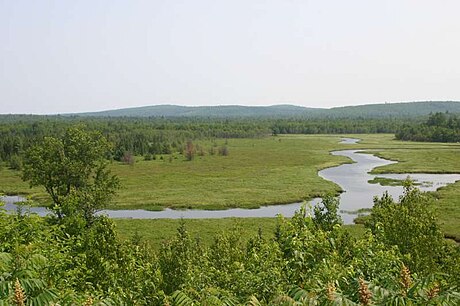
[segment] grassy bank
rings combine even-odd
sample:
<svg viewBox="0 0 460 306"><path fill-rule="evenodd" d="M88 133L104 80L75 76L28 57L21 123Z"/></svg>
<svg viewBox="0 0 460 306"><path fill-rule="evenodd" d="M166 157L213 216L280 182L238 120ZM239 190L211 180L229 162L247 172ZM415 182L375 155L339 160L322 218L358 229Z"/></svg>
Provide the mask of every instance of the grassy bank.
<svg viewBox="0 0 460 306"><path fill-rule="evenodd" d="M342 135L287 135L257 139L231 139L214 141L220 146L226 144L229 151L229 156L208 155L195 157L194 161L186 161L182 155L176 154L170 159L168 155L153 161L145 161L139 157L133 166L115 162L111 164L111 168L120 178L123 186L111 208L128 209L140 208L149 209L160 209L164 207L210 209L223 209L233 207L255 208L261 205L293 202L314 197L327 192L338 192L338 186L319 177L316 171L350 161L346 157L329 155L331 150L352 149L362 149L384 158L399 161L399 163L377 168L374 173L397 172L460 173L460 144L403 142L394 140L392 135L382 134L348 136L363 139L357 145L338 144ZM448 235L460 237L460 182L442 189L437 195L439 199L436 203L443 227ZM9 194L28 194L34 197L44 199L45 193L39 188L29 188L28 184L20 180L20 172L3 167L0 171L0 191ZM133 228L147 227L146 233L155 233L156 225L151 228L146 220L124 220L118 222L127 233L132 233L127 223L133 222ZM214 143L202 141L196 143L205 148L210 148ZM171 226L173 233L176 226L174 221ZM259 220L253 224L269 222ZM258 226L254 226L253 230L257 232Z"/></svg>
<svg viewBox="0 0 460 306"><path fill-rule="evenodd" d="M451 173L460 173L460 147L459 145L451 147L419 148L395 149L390 150L388 149L376 152L370 152L381 158L398 161L398 163L382 167L378 167L373 170L372 173Z"/></svg>
<svg viewBox="0 0 460 306"><path fill-rule="evenodd" d="M255 208L261 205L291 203L318 196L327 192L338 192L338 186L317 176L317 170L347 162L346 158L328 155L329 150L337 147L338 137L275 137L260 139L228 139L229 156L198 156L192 161L185 161L183 155L174 160L139 161L132 167L124 165L114 165L113 171L121 177L123 188L115 204L118 208L128 208L140 207L150 209L161 207L210 209L222 209L234 207ZM206 147L212 144L200 143Z"/></svg>
<svg viewBox="0 0 460 306"><path fill-rule="evenodd" d="M384 158L399 161L400 163L379 168L374 172L405 172L460 173L460 164L457 159L460 149L459 144L423 143L395 141L392 135L349 135L363 140L357 145L346 145L336 144L341 137L333 136L318 136L291 135L275 138L256 140L230 140L229 145L231 153L238 156L228 156L227 165L232 165L229 169L237 170L240 180L248 182L247 187L254 185L258 187L262 183L274 190L259 190L259 199L269 200L274 198L273 191L278 192L295 189L300 189L304 197L308 197L317 185L312 175L316 176L317 170L340 163L350 162L343 158L329 155L328 151L343 149L370 149L372 153ZM460 182L439 190L437 194L439 199L436 203L441 225L447 236L460 239ZM174 236L179 220L116 220L120 232L126 238L135 233L136 229L144 235L144 239L158 246L161 241ZM187 220L187 225L192 235L201 237L205 242L210 243L215 232L235 226L236 219L210 220ZM275 226L276 219L270 218L238 219L239 224L243 228L244 240L255 235L261 226L263 233L272 234ZM313 172L309 171L309 185L291 181L289 186L277 184L276 175L272 177L270 169L281 167L287 176L296 175L306 167L315 169ZM210 157L205 157L193 162L200 173L204 169L209 172L214 166L209 166ZM256 169L266 168L264 179L257 184L253 179L247 179L247 175ZM363 233L363 226L346 226L355 236ZM217 176L217 180L226 181L226 185L230 184L230 178L224 172ZM240 189L241 194L233 194L237 199L246 193ZM240 169L254 162L252 169ZM218 157L214 157L215 164L222 164ZM178 190L191 192L189 187ZM184 174L183 169L176 168L180 174ZM198 178L194 184L199 184L203 182ZM334 186L328 186L330 191L336 190ZM213 190L214 193L222 195L223 193ZM166 163L165 168L174 167ZM156 187L165 188L163 184ZM257 155L263 153L264 158ZM142 163L138 163L133 167L137 167ZM133 168L128 171L137 171ZM234 163L241 161L239 165ZM193 178L197 177L189 173ZM176 165L182 161L177 161Z"/></svg>
<svg viewBox="0 0 460 306"><path fill-rule="evenodd" d="M445 187L440 188L436 193L434 193L437 199L435 202L437 214L446 237L456 240L458 242L460 242L460 180L454 184L449 185Z"/></svg>
<svg viewBox="0 0 460 306"><path fill-rule="evenodd" d="M315 197L328 192L339 192L338 186L317 176L317 170L347 162L347 158L328 155L330 150L345 148L346 146L337 144L341 137L335 136L290 136L286 137L272 137L260 139L229 139L227 146L229 150L229 156L208 155L195 157L194 161L186 161L183 156L177 154L171 159L166 157L152 161L145 161L140 157L133 166L113 162L111 170L121 178L122 187L111 208L128 209L140 208L156 210L162 207L210 209L223 209L233 207L255 208L261 205L295 202ZM0 176L0 186L4 193L30 193L35 196L44 194L38 189L29 189L27 184L21 181L16 171L4 170ZM201 147L211 147L212 143L200 142ZM226 140L219 140L217 145L223 145Z"/></svg>
<svg viewBox="0 0 460 306"><path fill-rule="evenodd" d="M382 157L401 161L401 163L376 169L377 172L460 172L460 163L456 163L456 155L460 149L459 144L420 143L395 141L392 135L350 135L363 139L359 144L351 145L337 143L342 136L332 135L287 135L257 139L239 139L217 140L216 144L220 146L227 142L229 156L206 155L197 157L191 161L186 161L182 155L177 154L152 161L145 161L139 157L133 166L115 162L111 164L111 170L121 178L122 187L111 208L118 209L132 209L139 208L157 210L166 207L176 208L223 209L235 207L254 208L264 205L290 203L312 198L328 192L336 193L340 190L338 186L317 176L319 170L348 162L347 158L340 156L333 156L328 153L333 150L357 148L365 148ZM3 168L0 172L0 191L6 193L30 194L35 198L44 196L44 192L37 188L30 189L27 183L22 182L18 172ZM196 142L204 148L211 148L212 142Z"/></svg>
<svg viewBox="0 0 460 306"><path fill-rule="evenodd" d="M223 231L237 230L243 242L257 235L260 229L264 237L269 238L274 237L277 222L277 218L225 218L223 219L191 219L183 220L188 231L191 236L200 240L203 244L211 245L216 234ZM136 235L140 236L141 241L149 243L155 248L159 248L163 242L172 238L177 233L177 229L182 221L175 219L115 219L116 227L118 232L123 239L131 239ZM364 232L364 227L360 225L347 225L345 226L353 236L360 237Z"/></svg>

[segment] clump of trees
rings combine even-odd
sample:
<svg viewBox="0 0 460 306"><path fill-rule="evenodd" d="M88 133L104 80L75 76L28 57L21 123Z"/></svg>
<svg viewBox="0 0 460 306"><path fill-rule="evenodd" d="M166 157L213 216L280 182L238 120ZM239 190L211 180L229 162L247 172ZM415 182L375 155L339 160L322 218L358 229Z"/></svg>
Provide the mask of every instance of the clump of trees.
<svg viewBox="0 0 460 306"><path fill-rule="evenodd" d="M63 136L68 128L77 125L84 125L87 130L100 131L114 146L110 158L121 161L126 151L136 156L169 154L183 151L184 146L188 140L210 140L218 138L248 138L265 136L270 134L269 121L244 119L173 118L131 118L127 117L113 118L96 118L49 116L0 115L0 158L10 166L10 161L17 158L22 159L22 155L32 146L49 136L59 138ZM12 166L16 168L14 160Z"/></svg>
<svg viewBox="0 0 460 306"><path fill-rule="evenodd" d="M460 142L460 116L447 113L438 113L431 114L425 122L418 124L407 124L398 129L395 135L397 139L415 141L444 142Z"/></svg>
<svg viewBox="0 0 460 306"><path fill-rule="evenodd" d="M204 156L206 155L205 150L202 146L198 145L195 145L191 140L187 141L187 142L183 153L187 161L192 161L195 157L196 155L200 156ZM217 150L213 145L208 151L210 155L216 155L216 153L220 156L228 156L229 154L229 150L227 146L228 145L222 145L224 146L220 146Z"/></svg>
<svg viewBox="0 0 460 306"><path fill-rule="evenodd" d="M144 160L147 161L156 160L156 156L149 153L145 155L144 156Z"/></svg>

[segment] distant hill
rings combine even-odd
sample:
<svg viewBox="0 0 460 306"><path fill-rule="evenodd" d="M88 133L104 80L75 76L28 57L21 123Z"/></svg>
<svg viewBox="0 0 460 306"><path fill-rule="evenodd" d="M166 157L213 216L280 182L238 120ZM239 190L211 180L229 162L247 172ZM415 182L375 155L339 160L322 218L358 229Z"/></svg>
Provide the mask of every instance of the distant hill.
<svg viewBox="0 0 460 306"><path fill-rule="evenodd" d="M371 104L355 106L336 107L330 109L326 112L327 116L334 117L361 117L365 118L396 117L416 117L428 115L431 113L441 112L460 113L460 102L446 101L447 102L438 101L436 102L413 102L395 103L375 104Z"/></svg>
<svg viewBox="0 0 460 306"><path fill-rule="evenodd" d="M195 106L157 105L86 113L70 114L65 115L89 117L199 117L222 118L246 118L250 117L259 118L279 118L294 117L317 118L384 118L393 117L397 118L406 117L418 117L438 112L460 113L460 102L446 101L439 101L431 102L415 102L372 104L353 106L337 107L329 109L321 108L312 108L290 105L258 106L242 106L238 105L216 106Z"/></svg>
<svg viewBox="0 0 460 306"><path fill-rule="evenodd" d="M130 117L211 117L217 118L254 117L289 117L310 114L322 111L322 109L308 108L299 106L289 105L259 106L245 106L235 105L213 106L188 106L166 105L149 106L111 110L97 112L73 114L71 115L86 116L119 117L123 116Z"/></svg>

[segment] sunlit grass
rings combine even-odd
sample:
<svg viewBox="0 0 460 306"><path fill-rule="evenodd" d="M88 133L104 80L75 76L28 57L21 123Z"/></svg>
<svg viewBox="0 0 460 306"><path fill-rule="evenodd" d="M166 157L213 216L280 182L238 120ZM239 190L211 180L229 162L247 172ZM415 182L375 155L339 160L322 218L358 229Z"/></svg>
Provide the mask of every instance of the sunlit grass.
<svg viewBox="0 0 460 306"><path fill-rule="evenodd" d="M405 172L460 173L460 144L424 143L396 141L391 134L373 134L371 135L347 135L362 139L358 144L349 145L338 143L343 135L285 135L256 139L243 139L215 140L218 147L227 143L229 150L229 156L206 155L197 157L192 161L186 161L182 155L175 153L171 163L168 155L154 161L144 161L141 156L133 166L113 162L110 167L120 177L123 186L110 208L127 209L141 208L156 210L166 207L178 208L221 209L236 207L254 208L263 205L296 202L329 192L338 192L338 186L319 177L316 173L322 169L351 161L345 157L329 155L329 151L345 149L363 149L384 158L399 161L399 163L377 168L373 172ZM450 235L460 237L460 183L456 183L441 190L436 204L439 208L439 215L445 231ZM43 190L37 187L30 189L28 183L22 182L19 172L3 167L0 171L0 192L11 194L28 194L35 198L42 198L46 195ZM205 150L210 149L214 142L197 141Z"/></svg>
<svg viewBox="0 0 460 306"><path fill-rule="evenodd" d="M339 137L275 137L260 139L228 139L229 156L198 156L192 161L186 161L181 155L170 163L168 158L154 161L137 161L134 166L114 164L112 170L121 178L123 187L114 205L119 208L140 208L157 207L218 209L234 207L254 208L262 205L298 202L329 192L338 192L338 186L317 176L317 170L347 162L347 158L328 155L329 151L338 147ZM213 144L201 143L205 148Z"/></svg>
<svg viewBox="0 0 460 306"><path fill-rule="evenodd" d="M122 239L131 239L136 235L140 236L142 242L146 242L158 249L164 241L168 241L176 235L180 222L184 222L190 236L195 239L199 239L203 244L208 245L212 244L217 234L223 231L230 231L239 228L239 232L243 241L246 241L259 234L259 229L265 239L273 239L277 222L277 218L225 218L223 219L188 219L184 220L172 219L115 219L116 228ZM355 237L361 237L364 232L364 227L360 225L346 225L345 228Z"/></svg>

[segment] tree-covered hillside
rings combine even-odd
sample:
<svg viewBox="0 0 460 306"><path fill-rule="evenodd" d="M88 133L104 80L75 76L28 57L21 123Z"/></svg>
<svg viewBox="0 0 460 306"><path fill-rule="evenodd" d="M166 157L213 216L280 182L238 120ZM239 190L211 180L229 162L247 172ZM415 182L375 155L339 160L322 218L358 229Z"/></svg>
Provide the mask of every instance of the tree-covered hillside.
<svg viewBox="0 0 460 306"><path fill-rule="evenodd" d="M373 104L353 106L337 107L329 109L321 108L312 108L290 105L256 106L243 106L239 105L217 106L196 106L196 107L172 105L159 105L103 111L99 112L73 114L78 116L105 117L193 117L218 118L285 118L290 117L301 118L401 118L426 116L431 113L440 112L460 113L460 102L441 101L433 102L417 102L395 103Z"/></svg>
<svg viewBox="0 0 460 306"><path fill-rule="evenodd" d="M308 108L291 105L257 106L225 105L226 106L193 106L165 105L154 105L149 106L130 108L89 113L75 114L81 116L104 116L118 117L122 116L137 117L201 117L224 118L266 117L285 117L302 116L314 114L322 109Z"/></svg>
<svg viewBox="0 0 460 306"><path fill-rule="evenodd" d="M327 111L327 116L332 117L341 118L345 117L352 118L381 118L385 117L404 118L410 118L426 116L432 113L441 112L460 113L460 102L444 101L446 102L439 101L435 102L431 101L429 102L416 102L396 103L374 104L339 107L333 108Z"/></svg>

